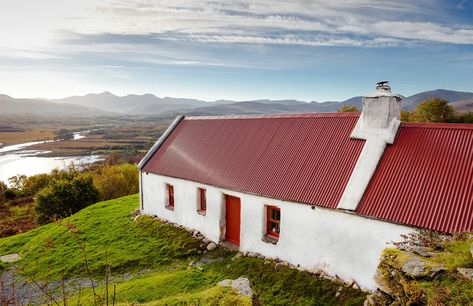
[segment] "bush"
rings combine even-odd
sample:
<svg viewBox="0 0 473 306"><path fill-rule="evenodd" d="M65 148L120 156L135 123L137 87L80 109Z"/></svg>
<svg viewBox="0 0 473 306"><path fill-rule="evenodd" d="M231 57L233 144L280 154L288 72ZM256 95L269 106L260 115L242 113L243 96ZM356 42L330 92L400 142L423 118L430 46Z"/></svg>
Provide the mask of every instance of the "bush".
<svg viewBox="0 0 473 306"><path fill-rule="evenodd" d="M359 112L360 110L354 105L347 104L343 104L338 110L337 108L337 112Z"/></svg>
<svg viewBox="0 0 473 306"><path fill-rule="evenodd" d="M35 205L36 219L39 224L44 224L56 219L67 217L92 204L99 200L99 192L93 183L91 175L81 174L69 180L65 179L60 179L53 181L45 188L36 194Z"/></svg>
<svg viewBox="0 0 473 306"><path fill-rule="evenodd" d="M0 181L0 204L4 203L6 200L5 192L8 188L6 184L4 182Z"/></svg>
<svg viewBox="0 0 473 306"><path fill-rule="evenodd" d="M23 180L22 187L21 191L24 196L33 196L38 192L44 188L49 185L49 184L52 180L53 179L51 175L47 174L38 174L36 175L30 176Z"/></svg>
<svg viewBox="0 0 473 306"><path fill-rule="evenodd" d="M108 165L100 167L94 175L94 183L100 193L102 200L106 200L120 197L137 193L139 190L138 170L135 164L123 164L121 165Z"/></svg>

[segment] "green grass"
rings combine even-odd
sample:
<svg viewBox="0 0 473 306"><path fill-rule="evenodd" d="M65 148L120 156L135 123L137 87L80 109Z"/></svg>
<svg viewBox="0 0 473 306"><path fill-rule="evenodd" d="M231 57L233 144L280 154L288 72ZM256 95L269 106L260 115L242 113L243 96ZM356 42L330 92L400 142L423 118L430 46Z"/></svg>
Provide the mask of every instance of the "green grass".
<svg viewBox="0 0 473 306"><path fill-rule="evenodd" d="M18 252L22 258L19 263L28 275L32 275L38 279L51 281L60 279L63 274L66 278L75 277L86 277L83 253L79 247L78 238L85 247L91 273L97 279L103 280L106 258L111 266L111 272L114 277L113 284L117 284L117 303L146 303L146 305L251 305L249 299L237 295L233 290L216 286L217 282L224 279L233 279L243 276L248 277L259 302L265 305L362 305L366 294L338 283L316 277L284 266L276 268L274 262L265 262L261 259L242 257L232 261L234 254L221 249L210 252L204 257L219 259L202 265L203 270L188 266L190 261L199 260L200 241L194 238L186 231L158 221L146 216L138 218L136 222L131 221L129 213L138 207L139 199L136 195L113 200L97 203L60 222L43 226L26 233L6 238L0 239L0 255ZM81 295L82 304L91 303L93 297L90 289L86 289ZM126 280L122 273L142 271L139 275ZM102 296L105 290L102 284L98 290ZM76 301L77 296L70 299Z"/></svg>

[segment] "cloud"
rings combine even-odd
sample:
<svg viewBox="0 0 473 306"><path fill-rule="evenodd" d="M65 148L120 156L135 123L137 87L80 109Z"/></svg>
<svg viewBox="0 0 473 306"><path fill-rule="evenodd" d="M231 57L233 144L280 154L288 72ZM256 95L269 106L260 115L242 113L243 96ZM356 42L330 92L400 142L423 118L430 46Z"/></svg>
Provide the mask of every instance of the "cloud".
<svg viewBox="0 0 473 306"><path fill-rule="evenodd" d="M175 32L175 39L189 39L179 33L197 33L205 38L202 42L249 43L280 43L322 46L336 46L351 42L353 46L385 46L374 41L379 38L392 38L388 45L392 45L393 41L410 40L418 43L425 41L454 44L473 44L473 24L443 24L440 20L431 22L428 18L438 18L438 7L436 1L418 1L414 3L406 1L369 0L327 1L284 1L262 0L249 2L245 1L191 1L175 0L173 1L120 1L111 6L102 6L97 9L111 22L111 27L121 33L136 34L159 33L166 34L168 38ZM275 31L298 31L298 38L289 38L283 32L279 38L271 34ZM340 35L358 37L354 39L347 38L340 39ZM236 35L232 38L227 36L232 30ZM321 38L313 38L315 31ZM327 40L326 35L336 36ZM365 39L359 39L361 34Z"/></svg>

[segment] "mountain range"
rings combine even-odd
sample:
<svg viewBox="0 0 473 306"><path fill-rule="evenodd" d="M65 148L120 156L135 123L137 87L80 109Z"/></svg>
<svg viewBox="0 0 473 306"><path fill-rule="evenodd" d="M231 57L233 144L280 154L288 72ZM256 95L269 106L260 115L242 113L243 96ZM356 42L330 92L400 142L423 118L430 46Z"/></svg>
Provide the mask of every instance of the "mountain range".
<svg viewBox="0 0 473 306"><path fill-rule="evenodd" d="M354 105L361 109L362 97L358 96L342 101L319 102L313 101L309 102L294 100L257 100L243 101L221 100L210 102L200 100L168 97L160 98L150 94L138 95L132 94L120 97L108 92L97 94L90 94L83 96L74 96L66 98L53 100L39 99L16 99L6 95L0 95L0 114L62 115L90 116L115 115L128 115L170 117L180 114L195 115L259 114L282 113L327 112L334 112L343 104ZM473 111L473 92L464 92L439 89L419 93L403 98L402 104L404 109L414 109L418 103L430 97L440 97L446 99L458 111Z"/></svg>

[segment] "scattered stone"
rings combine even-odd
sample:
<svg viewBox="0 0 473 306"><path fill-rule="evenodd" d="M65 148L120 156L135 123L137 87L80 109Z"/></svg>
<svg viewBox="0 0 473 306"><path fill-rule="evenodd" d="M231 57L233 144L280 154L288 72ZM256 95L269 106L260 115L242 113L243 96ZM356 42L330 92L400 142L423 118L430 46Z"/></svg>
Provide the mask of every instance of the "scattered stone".
<svg viewBox="0 0 473 306"><path fill-rule="evenodd" d="M473 269L469 268L457 268L457 270L462 276L471 280L473 280Z"/></svg>
<svg viewBox="0 0 473 306"><path fill-rule="evenodd" d="M425 247L416 246L411 248L411 251L421 256L426 257L431 257L435 254L431 248Z"/></svg>
<svg viewBox="0 0 473 306"><path fill-rule="evenodd" d="M3 255L5 256L0 256L0 261L6 263L12 263L17 261L21 259L21 258L18 253L11 253L13 254Z"/></svg>
<svg viewBox="0 0 473 306"><path fill-rule="evenodd" d="M257 257L261 254L254 252L250 252L246 255L249 257Z"/></svg>
<svg viewBox="0 0 473 306"><path fill-rule="evenodd" d="M238 252L231 260L233 261L243 256L242 253Z"/></svg>
<svg viewBox="0 0 473 306"><path fill-rule="evenodd" d="M257 256L259 257L257 258L261 259L265 259L265 256L261 254Z"/></svg>
<svg viewBox="0 0 473 306"><path fill-rule="evenodd" d="M446 269L444 267L433 263L428 263L422 260L416 256L412 256L412 257L405 261L402 266L401 271L414 278L425 277L425 276L432 277Z"/></svg>
<svg viewBox="0 0 473 306"><path fill-rule="evenodd" d="M360 288L355 282L352 287L354 289L359 290Z"/></svg>
<svg viewBox="0 0 473 306"><path fill-rule="evenodd" d="M242 256L248 256L248 252L246 251L245 250L242 254L244 255Z"/></svg>
<svg viewBox="0 0 473 306"><path fill-rule="evenodd" d="M206 249L209 251L211 251L217 248L217 246L214 242L210 242L207 246Z"/></svg>
<svg viewBox="0 0 473 306"><path fill-rule="evenodd" d="M240 277L239 279L233 280L226 279L218 283L219 286L227 287L231 287L236 290L239 294L253 298L253 292L250 286L250 282L249 282L248 278Z"/></svg>
<svg viewBox="0 0 473 306"><path fill-rule="evenodd" d="M211 242L209 239L205 238L203 238L202 241L203 243L207 244Z"/></svg>
<svg viewBox="0 0 473 306"><path fill-rule="evenodd" d="M374 292L376 293L369 294L364 302L363 306L371 306L386 305L390 305L391 303L387 297L383 295L383 294L379 292Z"/></svg>
<svg viewBox="0 0 473 306"><path fill-rule="evenodd" d="M275 264L275 268L277 269L283 266L282 262L279 262Z"/></svg>
<svg viewBox="0 0 473 306"><path fill-rule="evenodd" d="M341 293L343 289L343 287L339 287L336 292L335 297L338 297Z"/></svg>

